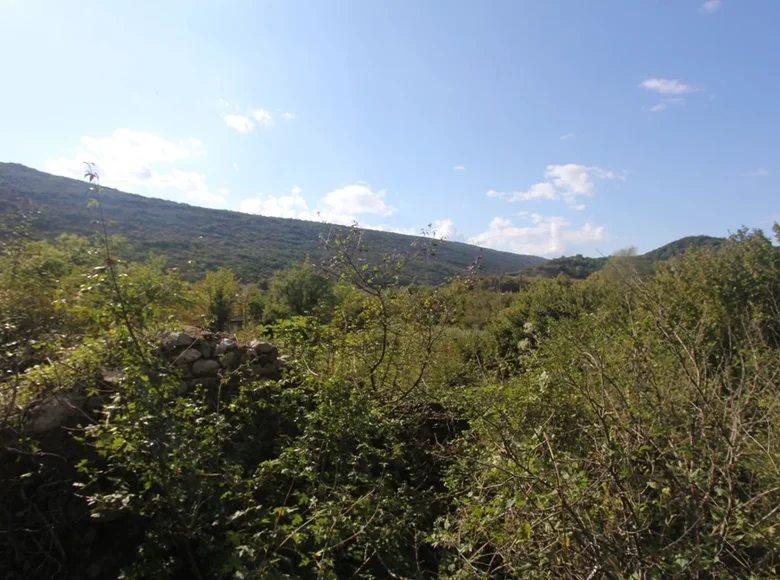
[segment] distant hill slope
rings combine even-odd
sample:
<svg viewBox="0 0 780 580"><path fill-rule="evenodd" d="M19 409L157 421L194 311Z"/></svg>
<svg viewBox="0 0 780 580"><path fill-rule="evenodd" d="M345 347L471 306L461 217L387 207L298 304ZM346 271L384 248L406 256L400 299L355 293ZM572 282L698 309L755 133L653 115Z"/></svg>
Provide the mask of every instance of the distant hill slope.
<svg viewBox="0 0 780 580"><path fill-rule="evenodd" d="M721 238L703 235L697 236L689 236L681 238L644 254L643 257L653 262L660 261L664 261L684 252L691 247L704 247L709 246L717 249L724 243L725 239Z"/></svg>
<svg viewBox="0 0 780 580"><path fill-rule="evenodd" d="M126 193L106 188L103 195L103 204L107 216L116 223L111 230L128 238L138 256L151 252L166 255L172 265L182 266L189 260L196 260L201 271L222 266L231 267L244 281L253 281L269 277L275 271L310 255L314 257L319 251L319 235L329 230L329 225L292 219L273 218L223 210L208 209ZM89 197L86 182L44 173L18 164L0 162L0 215L28 206L41 212L33 224L33 236L50 239L64 232L91 235L95 233L96 210L87 208ZM464 272L482 251L482 270L489 276L518 270L544 262L543 258L479 248L463 243L449 241L438 245L438 256L413 263L410 273L421 280L435 283ZM416 237L384 232L366 231L366 245L379 253L407 250Z"/></svg>
<svg viewBox="0 0 780 580"><path fill-rule="evenodd" d="M554 277L561 274L570 278L583 279L603 268L607 263L607 257L590 258L579 255L556 258L530 267L516 274L525 276ZM726 239L703 235L697 236L688 236L669 243L637 257L650 264L668 260L692 247L708 247L719 248Z"/></svg>

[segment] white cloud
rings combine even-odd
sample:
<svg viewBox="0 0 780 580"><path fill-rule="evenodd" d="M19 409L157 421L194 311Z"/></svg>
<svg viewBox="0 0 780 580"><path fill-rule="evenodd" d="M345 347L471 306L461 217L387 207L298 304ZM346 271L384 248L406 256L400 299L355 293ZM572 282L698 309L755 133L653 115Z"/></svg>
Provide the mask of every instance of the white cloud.
<svg viewBox="0 0 780 580"><path fill-rule="evenodd" d="M721 0L708 0L701 5L702 9L706 12L711 14L715 12L720 8L721 4Z"/></svg>
<svg viewBox="0 0 780 580"><path fill-rule="evenodd" d="M566 164L562 165L547 165L545 177L552 181L553 185L560 190L562 199L570 206L580 209L585 209L576 203L576 195L592 196L595 191L595 180L613 180L617 179L622 180L625 178L611 171L594 166L587 166L575 164Z"/></svg>
<svg viewBox="0 0 780 580"><path fill-rule="evenodd" d="M392 215L396 209L387 205L383 199L385 191L373 192L366 184L353 184L330 192L321 199L317 207L311 208L301 194L302 190L298 185L293 186L289 196L277 196L260 194L256 197L242 200L239 205L240 211L276 217L293 218L311 221L348 225L357 222L359 214ZM394 227L381 225L373 226L362 224L360 226L369 229L382 229L386 231L396 231Z"/></svg>
<svg viewBox="0 0 780 580"><path fill-rule="evenodd" d="M266 110L262 109L258 109L254 111L253 110L252 115L256 121L265 125L269 125L273 124L272 115Z"/></svg>
<svg viewBox="0 0 780 580"><path fill-rule="evenodd" d="M224 204L224 195L210 192L203 174L181 170L172 166L177 163L189 161L205 154L201 143L196 138L174 142L148 132L117 128L111 136L99 138L86 136L81 139L80 146L73 157L60 157L45 161L42 167L44 171L78 179L84 178L84 162L94 163L103 185L128 191L149 190L165 191L176 190L184 199L211 204Z"/></svg>
<svg viewBox="0 0 780 580"><path fill-rule="evenodd" d="M658 103L650 108L650 112L661 112L667 110L669 107L669 105L683 105L686 103L686 99L681 97L675 97L671 98L665 98L661 99Z"/></svg>
<svg viewBox="0 0 780 580"><path fill-rule="evenodd" d="M255 198L244 199L240 203L240 212L258 214L271 217L292 218L307 219L300 216L307 215L309 210L307 201L300 195L302 190L299 186L294 186L288 196L278 196L260 194Z"/></svg>
<svg viewBox="0 0 780 580"><path fill-rule="evenodd" d="M595 180L615 179L624 180L624 177L612 171L593 166L587 166L576 164L565 164L561 165L547 165L544 177L549 181L534 184L527 191L500 192L493 190L487 191L487 196L503 199L511 202L520 201L563 200L571 209L582 210L585 206L577 203L577 195L592 196L595 191Z"/></svg>
<svg viewBox="0 0 780 580"><path fill-rule="evenodd" d="M208 203L221 205L225 202L226 190L222 190L217 194L210 192L208 187L205 182L205 175L192 172L186 172L173 168L170 174L157 175L156 186L162 189L176 189L182 192L185 198L192 201L204 203Z"/></svg>
<svg viewBox="0 0 780 580"><path fill-rule="evenodd" d="M453 168L454 171L463 171L466 169L465 166L461 165L457 165L453 166Z"/></svg>
<svg viewBox="0 0 780 580"><path fill-rule="evenodd" d="M596 226L589 221L578 229L572 229L569 222L561 216L551 216L547 217L537 213L523 214L522 216L533 223L526 226L516 226L508 218L496 217L490 222L486 231L469 239L469 243L490 248L535 255L560 255L572 246L579 246L606 238L604 226Z"/></svg>
<svg viewBox="0 0 780 580"><path fill-rule="evenodd" d="M760 169L756 169L749 172L749 175L755 177L764 177L768 176L770 172L767 169L763 168L758 168Z"/></svg>
<svg viewBox="0 0 780 580"><path fill-rule="evenodd" d="M511 201L549 200L556 200L561 198L553 183L543 182L532 185L527 191L498 192L494 190L490 190L486 193L488 197L494 197Z"/></svg>
<svg viewBox="0 0 780 580"><path fill-rule="evenodd" d="M678 80L658 78L650 78L650 79L643 80L638 87L657 92L661 94L682 94L696 92L701 90Z"/></svg>
<svg viewBox="0 0 780 580"><path fill-rule="evenodd" d="M435 237L443 239L450 240L457 236L457 230L454 223L451 219L442 219L440 220L435 220L432 224L432 229Z"/></svg>
<svg viewBox="0 0 780 580"><path fill-rule="evenodd" d="M254 129L254 125L250 119L244 116L235 114L224 114L222 116L227 126L236 130L242 133L249 133Z"/></svg>
<svg viewBox="0 0 780 580"><path fill-rule="evenodd" d="M289 112L283 112L282 115L283 119L287 121L291 121L296 119L296 114Z"/></svg>
<svg viewBox="0 0 780 580"><path fill-rule="evenodd" d="M374 193L366 184L354 184L329 192L322 200L328 211L338 214L346 214L350 215L367 213L387 216L392 215L396 210L392 207L387 205L384 200L384 190Z"/></svg>
<svg viewBox="0 0 780 580"><path fill-rule="evenodd" d="M234 162L233 164L233 168L235 171L239 171L239 167L238 163Z"/></svg>
<svg viewBox="0 0 780 580"><path fill-rule="evenodd" d="M574 139L576 137L576 133L571 132L560 136L560 140L563 141Z"/></svg>

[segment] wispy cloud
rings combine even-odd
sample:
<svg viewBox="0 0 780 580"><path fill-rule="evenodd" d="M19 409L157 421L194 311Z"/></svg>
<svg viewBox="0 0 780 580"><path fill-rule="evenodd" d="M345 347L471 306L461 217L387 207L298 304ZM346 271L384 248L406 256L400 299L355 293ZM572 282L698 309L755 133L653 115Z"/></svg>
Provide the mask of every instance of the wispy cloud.
<svg viewBox="0 0 780 580"><path fill-rule="evenodd" d="M708 0L702 4L701 7L704 12L711 14L716 12L720 8L722 3L721 0Z"/></svg>
<svg viewBox="0 0 780 580"><path fill-rule="evenodd" d="M669 95L691 93L702 90L698 88L675 79L653 78L649 78L641 82L639 87L644 89L649 90L665 95Z"/></svg>
<svg viewBox="0 0 780 580"><path fill-rule="evenodd" d="M384 202L385 190L374 192L367 184L357 183L333 190L323 196L313 209L301 194L303 190L298 186L293 186L289 195L279 196L260 194L256 197L242 200L239 205L240 211L275 217L294 218L305 220L348 225L358 221L359 216L368 214L373 215L389 216L395 213L396 209ZM375 226L363 225L362 227L395 231L389 226Z"/></svg>
<svg viewBox="0 0 780 580"><path fill-rule="evenodd" d="M261 194L254 198L245 199L241 201L239 207L241 212L264 215L269 217L296 218L308 212L309 208L307 201L301 195L301 188L294 185L289 196L277 196Z"/></svg>
<svg viewBox="0 0 780 580"><path fill-rule="evenodd" d="M283 119L287 121L291 121L296 119L296 114L289 112L283 112L282 115Z"/></svg>
<svg viewBox="0 0 780 580"><path fill-rule="evenodd" d="M149 194L153 192L168 192L181 199L216 205L224 204L226 194L212 192L207 185L205 175L194 171L185 171L176 166L181 162L189 162L206 154L197 138L174 142L152 133L127 129L116 129L109 137L82 137L74 156L49 159L43 163L43 169L51 173L81 179L84 171L83 162L87 161L95 164L103 184L123 190Z"/></svg>
<svg viewBox="0 0 780 580"><path fill-rule="evenodd" d="M235 162L232 165L234 170L237 171L239 171L239 164Z"/></svg>
<svg viewBox="0 0 780 580"><path fill-rule="evenodd" d="M560 136L560 140L563 141L571 140L575 138L576 134L572 132L571 132Z"/></svg>
<svg viewBox="0 0 780 580"><path fill-rule="evenodd" d="M487 192L487 196L506 200L511 202L527 201L563 200L570 209L579 210L585 209L585 206L577 201L577 196L591 196L595 194L596 180L626 180L623 176L612 171L595 166L586 166L572 163L559 165L547 165L545 172L545 177L547 181L536 183L526 190L520 191L502 192L491 190Z"/></svg>
<svg viewBox="0 0 780 580"><path fill-rule="evenodd" d="M384 202L385 190L374 192L366 184L353 184L332 191L323 197L322 202L329 210L337 213L356 214L368 213L388 216L393 214L396 210Z"/></svg>
<svg viewBox="0 0 780 580"><path fill-rule="evenodd" d="M757 168L759 169L752 170L747 174L754 177L765 177L769 175L770 173L768 169L762 168Z"/></svg>
<svg viewBox="0 0 780 580"><path fill-rule="evenodd" d="M656 104L650 108L650 112L661 112L666 110L672 105L680 106L685 104L686 102L685 98L677 97L671 98L663 98Z"/></svg>
<svg viewBox="0 0 780 580"><path fill-rule="evenodd" d="M495 217L489 224L487 230L469 239L469 243L490 248L535 255L560 255L573 246L579 246L604 239L606 234L604 227L595 225L590 221L578 228L572 228L569 221L559 216L546 216L536 213L523 212L520 216L531 224L517 226L509 218Z"/></svg>
<svg viewBox="0 0 780 580"><path fill-rule="evenodd" d="M252 112L253 118L258 122L265 125L269 125L273 124L273 120L271 114L267 110L263 109L257 109Z"/></svg>
<svg viewBox="0 0 780 580"><path fill-rule="evenodd" d="M465 166L461 165L456 165L452 167L454 171L465 171Z"/></svg>
<svg viewBox="0 0 780 580"><path fill-rule="evenodd" d="M249 118L242 115L232 114L225 114L221 116L227 125L227 126L242 133L250 133L254 128L254 124Z"/></svg>

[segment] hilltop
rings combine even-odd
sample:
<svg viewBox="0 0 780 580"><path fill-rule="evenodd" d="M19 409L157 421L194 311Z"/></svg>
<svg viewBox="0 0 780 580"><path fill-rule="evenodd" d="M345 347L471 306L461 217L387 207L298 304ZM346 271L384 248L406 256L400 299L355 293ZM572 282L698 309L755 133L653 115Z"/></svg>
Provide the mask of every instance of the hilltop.
<svg viewBox="0 0 780 580"><path fill-rule="evenodd" d="M585 257L579 254L574 256L565 256L549 260L539 264L531 266L516 274L533 277L554 277L561 274L571 278L583 279L604 268L608 261L608 257ZM639 266L644 265L649 267L656 263L668 260L683 253L689 248L710 247L717 249L725 242L725 238L702 235L684 237L647 252L636 257Z"/></svg>
<svg viewBox="0 0 780 580"><path fill-rule="evenodd" d="M113 233L123 235L132 245L132 259L151 253L166 255L171 266L183 266L190 260L196 260L196 273L223 266L231 268L244 280L266 279L277 270L319 252L320 236L335 226L302 220L269 217L199 207L127 193L104 187L103 202L107 217L114 221ZM16 163L0 163L0 215L20 209L38 211L30 234L45 239L51 239L63 233L73 233L90 236L95 232L95 210L88 208L89 195L84 181L52 175ZM481 255L481 270L488 275L497 275L537 265L546 261L540 257L479 248L465 243L447 241L438 245L436 258L414 262L409 273L421 280L436 283L464 272ZM407 251L417 237L394 233L366 230L366 246L379 252Z"/></svg>

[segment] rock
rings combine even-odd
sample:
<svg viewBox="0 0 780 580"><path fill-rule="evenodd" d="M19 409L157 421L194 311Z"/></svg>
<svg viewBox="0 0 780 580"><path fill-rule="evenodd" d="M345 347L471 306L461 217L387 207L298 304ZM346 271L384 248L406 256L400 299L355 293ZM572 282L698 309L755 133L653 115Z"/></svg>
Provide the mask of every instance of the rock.
<svg viewBox="0 0 780 580"><path fill-rule="evenodd" d="M101 374L102 380L109 383L119 383L122 377L121 370L117 369L109 369L105 368L107 369L102 369Z"/></svg>
<svg viewBox="0 0 780 580"><path fill-rule="evenodd" d="M281 374L278 367L274 364L268 363L266 364L258 364L251 367L251 372L258 377L263 379L276 380L281 379Z"/></svg>
<svg viewBox="0 0 780 580"><path fill-rule="evenodd" d="M174 363L179 366L184 366L195 361L199 359L203 356L201 352L197 349L189 348L184 351L174 359Z"/></svg>
<svg viewBox="0 0 780 580"><path fill-rule="evenodd" d="M271 359L276 359L278 356L278 351L276 347L272 344L268 342L260 341L253 341L250 345L251 349L252 347L258 355L267 357Z"/></svg>
<svg viewBox="0 0 780 580"><path fill-rule="evenodd" d="M192 371L195 376L204 376L217 374L219 370L220 366L219 362L215 360L201 359L195 361L192 367Z"/></svg>
<svg viewBox="0 0 780 580"><path fill-rule="evenodd" d="M239 356L237 352L228 352L221 357L221 363L223 367L228 368L232 368L238 365L239 361Z"/></svg>
<svg viewBox="0 0 780 580"><path fill-rule="evenodd" d="M187 382L183 380L180 380L176 391L178 395L182 395L186 393L189 389L189 386Z"/></svg>
<svg viewBox="0 0 780 580"><path fill-rule="evenodd" d="M209 343L205 340L200 340L196 346L201 353L204 358L209 358L211 355L211 347Z"/></svg>
<svg viewBox="0 0 780 580"><path fill-rule="evenodd" d="M69 392L60 391L55 393L35 407L31 409L30 418L27 424L27 428L32 432L39 433L58 428L65 424L69 418L81 414L83 405L86 399L84 396Z"/></svg>
<svg viewBox="0 0 780 580"><path fill-rule="evenodd" d="M197 388L216 389L220 386L221 380L217 377L202 377L204 378L193 379L190 383L191 388Z"/></svg>
<svg viewBox="0 0 780 580"><path fill-rule="evenodd" d="M163 346L166 348L171 349L182 346L190 346L195 340L195 338L188 334L183 332L173 332L163 339Z"/></svg>
<svg viewBox="0 0 780 580"><path fill-rule="evenodd" d="M225 338L218 343L215 349L215 353L217 356L222 355L232 350L234 350L237 346L235 340Z"/></svg>

